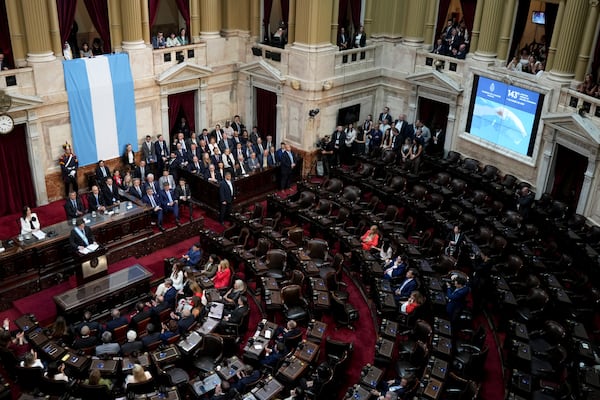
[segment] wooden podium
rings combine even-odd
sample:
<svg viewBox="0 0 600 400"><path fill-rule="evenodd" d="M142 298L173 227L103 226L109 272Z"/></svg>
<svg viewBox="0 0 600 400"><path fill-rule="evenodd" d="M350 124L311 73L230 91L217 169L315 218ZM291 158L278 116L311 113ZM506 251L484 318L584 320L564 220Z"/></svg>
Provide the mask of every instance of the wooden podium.
<svg viewBox="0 0 600 400"><path fill-rule="evenodd" d="M82 254L76 251L74 256L76 264L76 273L77 285L79 286L105 276L108 274L108 264L106 256L106 248L100 246L94 251L87 254Z"/></svg>

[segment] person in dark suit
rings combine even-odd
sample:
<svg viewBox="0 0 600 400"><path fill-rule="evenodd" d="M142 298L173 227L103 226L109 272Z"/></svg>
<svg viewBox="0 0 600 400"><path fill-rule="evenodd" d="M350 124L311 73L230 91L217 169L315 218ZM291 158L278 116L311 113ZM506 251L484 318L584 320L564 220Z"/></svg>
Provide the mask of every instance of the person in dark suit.
<svg viewBox="0 0 600 400"><path fill-rule="evenodd" d="M146 331L147 331L147 335L141 338L142 343L145 349L146 348L147 349L150 344L160 341L160 331L155 327L153 323L149 323L147 326Z"/></svg>
<svg viewBox="0 0 600 400"><path fill-rule="evenodd" d="M164 297L164 301L168 306L171 309L175 308L176 299L177 291L173 286L173 281L171 278L167 278L164 283L165 288L165 292L163 296Z"/></svg>
<svg viewBox="0 0 600 400"><path fill-rule="evenodd" d="M85 221L81 218L77 220L77 225L73 228L71 232L69 241L71 246L74 251L82 250L89 245L95 243L94 235L89 227L85 225Z"/></svg>
<svg viewBox="0 0 600 400"><path fill-rule="evenodd" d="M265 355L259 360L260 366L269 366L273 367L285 356L286 352L286 348L284 342L277 342L273 348L269 348L265 349Z"/></svg>
<svg viewBox="0 0 600 400"><path fill-rule="evenodd" d="M396 288L394 292L394 296L397 301L403 300L408 298L412 292L418 288L417 276L418 274L417 270L413 268L409 268L406 274L405 279L401 285Z"/></svg>
<svg viewBox="0 0 600 400"><path fill-rule="evenodd" d="M431 142L427 149L429 154L439 156L443 156L445 138L445 134L442 129L437 128L432 135Z"/></svg>
<svg viewBox="0 0 600 400"><path fill-rule="evenodd" d="M97 336L92 336L90 328L86 324L80 328L80 334L74 341L72 345L72 349L78 350L91 347L96 346L98 342Z"/></svg>
<svg viewBox="0 0 600 400"><path fill-rule="evenodd" d="M122 316L121 317L120 310L115 308L111 312L111 320L106 323L105 327L105 331L109 331L113 333L115 329L125 325L128 325L128 321L126 317Z"/></svg>
<svg viewBox="0 0 600 400"><path fill-rule="evenodd" d="M120 196L118 190L118 185L114 184L113 179L110 177L106 179L105 185L102 187L102 191L106 204L108 205L119 204Z"/></svg>
<svg viewBox="0 0 600 400"><path fill-rule="evenodd" d="M147 318L151 317L151 310L145 306L144 302L138 302L136 305L136 309L135 313L131 316L129 324L130 329L136 330L139 322L140 322Z"/></svg>
<svg viewBox="0 0 600 400"><path fill-rule="evenodd" d="M366 36L367 36L364 30L364 26L360 25L359 29L356 32L353 37L352 45L356 48L361 47L365 47L366 45Z"/></svg>
<svg viewBox="0 0 600 400"><path fill-rule="evenodd" d="M158 194L153 192L151 187L146 187L146 194L142 197L142 201L146 204L152 207L153 212L157 217L157 224L160 230L165 231L162 225L163 217L163 210L161 204L160 198Z"/></svg>
<svg viewBox="0 0 600 400"><path fill-rule="evenodd" d="M145 191L141 184L141 180L138 178L134 178L133 181L133 185L129 188L128 192L133 196L136 198L141 200L145 193Z"/></svg>
<svg viewBox="0 0 600 400"><path fill-rule="evenodd" d="M134 177L138 178L142 181L145 181L148 174L152 172L147 166L147 164L145 160L141 160L139 166L136 167L134 171Z"/></svg>
<svg viewBox="0 0 600 400"><path fill-rule="evenodd" d="M106 207L106 203L104 197L100 191L97 185L92 186L92 191L88 195L88 203L90 212L94 211L101 212L105 211Z"/></svg>
<svg viewBox="0 0 600 400"><path fill-rule="evenodd" d="M191 309L187 308L184 308L181 313L181 317L180 315L177 322L178 329L180 334L185 334L189 329L195 321L195 319L191 312Z"/></svg>
<svg viewBox="0 0 600 400"><path fill-rule="evenodd" d="M214 164L209 164L208 168L205 171L205 176L204 174L205 179L211 182L216 184L222 181L223 179L222 174L221 176L220 172L216 171L216 168Z"/></svg>
<svg viewBox="0 0 600 400"><path fill-rule="evenodd" d="M162 209L166 212L172 212L175 217L175 220L178 225L180 224L179 215L179 210L178 201L175 195L168 182L163 183L163 189L160 193L160 201Z"/></svg>
<svg viewBox="0 0 600 400"><path fill-rule="evenodd" d="M174 193L175 197L179 202L182 206L186 204L189 208L189 219L191 223L193 220L193 206L191 194L191 190L189 186L184 178L180 178L179 183L175 189L174 188Z"/></svg>
<svg viewBox="0 0 600 400"><path fill-rule="evenodd" d="M146 181L143 186L144 188L144 192L149 188L151 189L153 193L158 194L158 193L160 189L158 183L154 178L154 174L148 174L146 177Z"/></svg>
<svg viewBox="0 0 600 400"><path fill-rule="evenodd" d="M466 305L466 299L470 290L468 286L466 286L467 280L462 276L458 276L453 279L451 285L447 286L446 297L447 301L446 308L447 314L451 322L455 322Z"/></svg>
<svg viewBox="0 0 600 400"><path fill-rule="evenodd" d="M71 219L80 217L84 214L86 210L84 208L83 203L75 191L69 192L69 197L65 203L64 208L66 213L67 219Z"/></svg>
<svg viewBox="0 0 600 400"><path fill-rule="evenodd" d="M235 177L241 177L246 176L251 172L249 166L247 162L244 158L243 156L239 156L238 161L235 165L234 169Z"/></svg>
<svg viewBox="0 0 600 400"><path fill-rule="evenodd" d="M460 225L455 225L452 232L449 233L447 238L448 244L445 251L446 255L452 256L453 257L458 258L460 253L461 247L464 241L464 235L461 231Z"/></svg>
<svg viewBox="0 0 600 400"><path fill-rule="evenodd" d="M232 324L240 324L245 316L249 311L247 297L244 295L238 297L237 307L228 314L223 317L223 321L228 322Z"/></svg>
<svg viewBox="0 0 600 400"><path fill-rule="evenodd" d="M285 328L280 326L276 328L273 335L276 341L285 343L286 339L290 338L297 337L297 335L301 333L301 329L299 329L295 320L289 320L286 324Z"/></svg>
<svg viewBox="0 0 600 400"><path fill-rule="evenodd" d="M99 184L103 184L106 179L107 178L111 176L110 170L105 164L104 160L98 160L98 165L95 172L96 178L96 182Z"/></svg>
<svg viewBox="0 0 600 400"><path fill-rule="evenodd" d="M527 186L524 186L520 192L517 192L517 209L520 214L523 218L523 222L527 220L529 216L529 213L534 201L534 195Z"/></svg>
<svg viewBox="0 0 600 400"><path fill-rule="evenodd" d="M226 148L233 149L235 148L235 144L232 138L228 137L227 133L224 132L222 135L222 140L218 142L218 146L221 153L223 153L224 152Z"/></svg>
<svg viewBox="0 0 600 400"><path fill-rule="evenodd" d="M231 128L236 132L241 135L245 127L241 122L240 117L239 115L235 115L234 118L233 122L231 124Z"/></svg>
<svg viewBox="0 0 600 400"><path fill-rule="evenodd" d="M388 107L384 107L382 113L379 114L378 122L383 123L385 120L392 121L392 117L391 115Z"/></svg>
<svg viewBox="0 0 600 400"><path fill-rule="evenodd" d="M348 35L346 32L344 27L340 27L340 28L337 40L337 44L339 48L339 50L345 50L349 48L350 46L350 40Z"/></svg>
<svg viewBox="0 0 600 400"><path fill-rule="evenodd" d="M143 348L143 344L140 340L136 340L137 338L137 334L135 330L129 330L127 333L127 342L121 345L121 352L123 356L128 356L135 352L137 353L141 352Z"/></svg>
<svg viewBox="0 0 600 400"><path fill-rule="evenodd" d="M231 179L231 173L226 171L224 180L220 182L219 194L221 206L220 205L219 221L222 225L229 215L231 211L234 194L234 190L233 183Z"/></svg>
<svg viewBox="0 0 600 400"><path fill-rule="evenodd" d="M291 146L288 144L286 144L286 148L284 153L281 158L281 166L280 175L281 173L280 189L288 189L290 186L290 179L294 169L296 165L296 160L294 156L291 151Z"/></svg>
<svg viewBox="0 0 600 400"><path fill-rule="evenodd" d="M91 320L92 316L92 314L89 310L85 310L84 313L83 317L83 321L77 325L73 326L72 331L78 333L76 332L80 332L82 327L84 326L88 326L91 331L100 331L100 325L97 321L93 321Z"/></svg>
<svg viewBox="0 0 600 400"><path fill-rule="evenodd" d="M158 135L157 140L154 144L155 148L155 153L157 160L156 171L162 171L169 157L170 152L169 151L168 145L164 139L162 135Z"/></svg>

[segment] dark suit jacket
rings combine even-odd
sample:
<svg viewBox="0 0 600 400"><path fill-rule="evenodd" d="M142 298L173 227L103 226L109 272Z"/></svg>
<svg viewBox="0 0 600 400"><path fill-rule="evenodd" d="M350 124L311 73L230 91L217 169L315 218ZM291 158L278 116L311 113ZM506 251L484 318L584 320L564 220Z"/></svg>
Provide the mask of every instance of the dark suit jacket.
<svg viewBox="0 0 600 400"><path fill-rule="evenodd" d="M159 193L160 199L160 204L161 204L163 208L170 207L168 206L169 200L167 194L165 190L161 190ZM174 192L171 188L169 191L169 192L173 201L176 201L177 199L175 196Z"/></svg>
<svg viewBox="0 0 600 400"><path fill-rule="evenodd" d="M118 186L113 182L112 186L112 190L106 185L105 184L102 188L102 192L104 196L106 204L112 205L115 201L119 201L120 197L118 191Z"/></svg>
<svg viewBox="0 0 600 400"><path fill-rule="evenodd" d="M115 329L124 325L128 325L128 321L126 317L122 316L118 317L120 318L113 319L107 322L105 328L106 331L114 332Z"/></svg>
<svg viewBox="0 0 600 400"><path fill-rule="evenodd" d="M160 337L160 332L156 332L145 336L141 339L143 346L147 348L150 344L154 343L161 340Z"/></svg>
<svg viewBox="0 0 600 400"><path fill-rule="evenodd" d="M107 205L104 197L102 193L100 192L99 191L97 200L93 193L89 193L88 196L88 201L89 211L97 211L99 206L105 206Z"/></svg>
<svg viewBox="0 0 600 400"><path fill-rule="evenodd" d="M365 47L366 45L366 33L363 32L361 37L360 39L359 46L361 47ZM356 39L357 35L356 32L353 36L352 43L352 47L356 47Z"/></svg>
<svg viewBox="0 0 600 400"><path fill-rule="evenodd" d="M137 166L134 171L134 177L139 178L140 178L142 182L145 181L146 177L150 171L148 166L146 166L143 173L142 172L140 167L138 166Z"/></svg>
<svg viewBox="0 0 600 400"><path fill-rule="evenodd" d="M220 202L226 202L230 204L233 202L233 194L225 180L224 180L220 182L219 194L220 198ZM232 181L232 185L233 187L233 183Z"/></svg>
<svg viewBox="0 0 600 400"><path fill-rule="evenodd" d="M83 246L85 247L86 245L84 241L81 237L75 230L75 228L71 231L70 236L70 243L71 247L75 250L77 250L79 246ZM88 240L88 244L92 244L94 242L94 238L93 234L91 230L88 226L84 226L84 231L85 235Z"/></svg>
<svg viewBox="0 0 600 400"><path fill-rule="evenodd" d="M248 311L248 307L246 306L241 307L237 306L229 315L229 323L237 324L241 323L244 316Z"/></svg>
<svg viewBox="0 0 600 400"><path fill-rule="evenodd" d="M149 309L141 312L139 312L132 316L130 320L129 325L131 329L136 330L138 323L147 318L151 318L151 310Z"/></svg>
<svg viewBox="0 0 600 400"><path fill-rule="evenodd" d="M194 316L190 316L186 318L181 318L178 322L179 333L181 334L185 334L188 330L191 325L195 322Z"/></svg>
<svg viewBox="0 0 600 400"><path fill-rule="evenodd" d="M185 196L191 196L191 191L189 185L186 184L184 189L179 185L178 184L174 190L174 193L175 197L177 200L181 200L180 197Z"/></svg>
<svg viewBox="0 0 600 400"><path fill-rule="evenodd" d="M173 309L175 306L177 291L174 287L169 288L164 295L164 302L169 305L169 308Z"/></svg>
<svg viewBox="0 0 600 400"><path fill-rule="evenodd" d="M281 156L280 162L281 166L281 173L283 174L287 173L291 173L292 169L292 161L291 161L288 153L284 152ZM294 159L294 164L297 163L296 156L293 155L293 152L292 155Z"/></svg>
<svg viewBox="0 0 600 400"><path fill-rule="evenodd" d="M94 336L88 336L86 337L79 337L75 339L72 345L73 348L77 350L90 347L95 346L98 344L98 339Z"/></svg>
<svg viewBox="0 0 600 400"><path fill-rule="evenodd" d="M105 177L103 173L101 167L97 167L96 170L96 176L97 184L102 184L107 177L111 177L112 175L110 174L110 170L106 165L103 167L106 172L106 176Z"/></svg>
<svg viewBox="0 0 600 400"><path fill-rule="evenodd" d="M146 189L150 186L152 186L155 193L159 193L157 192L161 189L159 189L159 186L157 181L153 181L151 185L149 182L144 183L143 188L144 186L143 192L146 193Z"/></svg>
<svg viewBox="0 0 600 400"><path fill-rule="evenodd" d="M166 141L163 141L161 146L161 142L157 141L154 143L155 149L155 153L157 157L157 158L168 157L169 157L169 149Z"/></svg>
<svg viewBox="0 0 600 400"><path fill-rule="evenodd" d="M417 289L418 285L417 281L414 278L405 285L404 286L401 291L396 297L403 298L408 298L413 291ZM401 285L397 288L399 289L403 286Z"/></svg>
<svg viewBox="0 0 600 400"><path fill-rule="evenodd" d="M141 184L139 187L140 191L138 194L138 192L134 186L130 187L128 191L130 194L139 199L143 199L142 198L145 194L144 188L143 188Z"/></svg>
<svg viewBox="0 0 600 400"><path fill-rule="evenodd" d="M466 298L470 290L468 286L463 286L465 287L455 289L451 287L447 289L446 296L448 300L447 303L446 308L448 315L453 320L461 310L465 308L466 302Z"/></svg>
<svg viewBox="0 0 600 400"><path fill-rule="evenodd" d="M121 353L124 355L129 355L134 352L138 352L139 353L143 348L143 343L139 340L138 340L131 342L127 342L122 345L121 346Z"/></svg>
<svg viewBox="0 0 600 400"><path fill-rule="evenodd" d="M142 202L150 206L152 206L152 204L148 195L146 194L145 193L142 197ZM152 194L152 195L156 204L156 206L161 206L161 202L160 197L157 193Z"/></svg>
<svg viewBox="0 0 600 400"><path fill-rule="evenodd" d="M77 211L79 211L85 214L85 210L82 202L79 196L76 200L76 207L73 207L72 203L70 199L67 199L67 200L64 206L66 214L68 219L77 218Z"/></svg>
<svg viewBox="0 0 600 400"><path fill-rule="evenodd" d="M235 143L232 139L228 137L227 140L228 147L232 150L235 149ZM226 150L225 141L221 140L218 144L219 149L221 152L222 153Z"/></svg>

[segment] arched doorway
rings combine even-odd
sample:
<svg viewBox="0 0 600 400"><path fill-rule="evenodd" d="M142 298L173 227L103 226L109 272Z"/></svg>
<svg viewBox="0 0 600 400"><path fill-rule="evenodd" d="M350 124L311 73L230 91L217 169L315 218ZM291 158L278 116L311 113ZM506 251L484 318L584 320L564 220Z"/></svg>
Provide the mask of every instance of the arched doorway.
<svg viewBox="0 0 600 400"><path fill-rule="evenodd" d="M585 156L573 150L567 148L561 145L557 145L555 157L554 176L551 191L552 199L561 201L568 205L570 210L576 210L580 195L584 179L584 175L588 165L588 158Z"/></svg>

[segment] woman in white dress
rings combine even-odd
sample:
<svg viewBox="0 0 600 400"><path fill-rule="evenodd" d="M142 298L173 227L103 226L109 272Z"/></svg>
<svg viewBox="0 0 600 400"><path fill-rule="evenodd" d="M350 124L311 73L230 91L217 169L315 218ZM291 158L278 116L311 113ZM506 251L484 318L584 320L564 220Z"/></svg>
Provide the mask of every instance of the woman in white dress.
<svg viewBox="0 0 600 400"><path fill-rule="evenodd" d="M40 222L35 212L34 214L29 206L25 206L23 210L23 214L20 219L21 227L21 235L31 234L36 231L40 230Z"/></svg>

